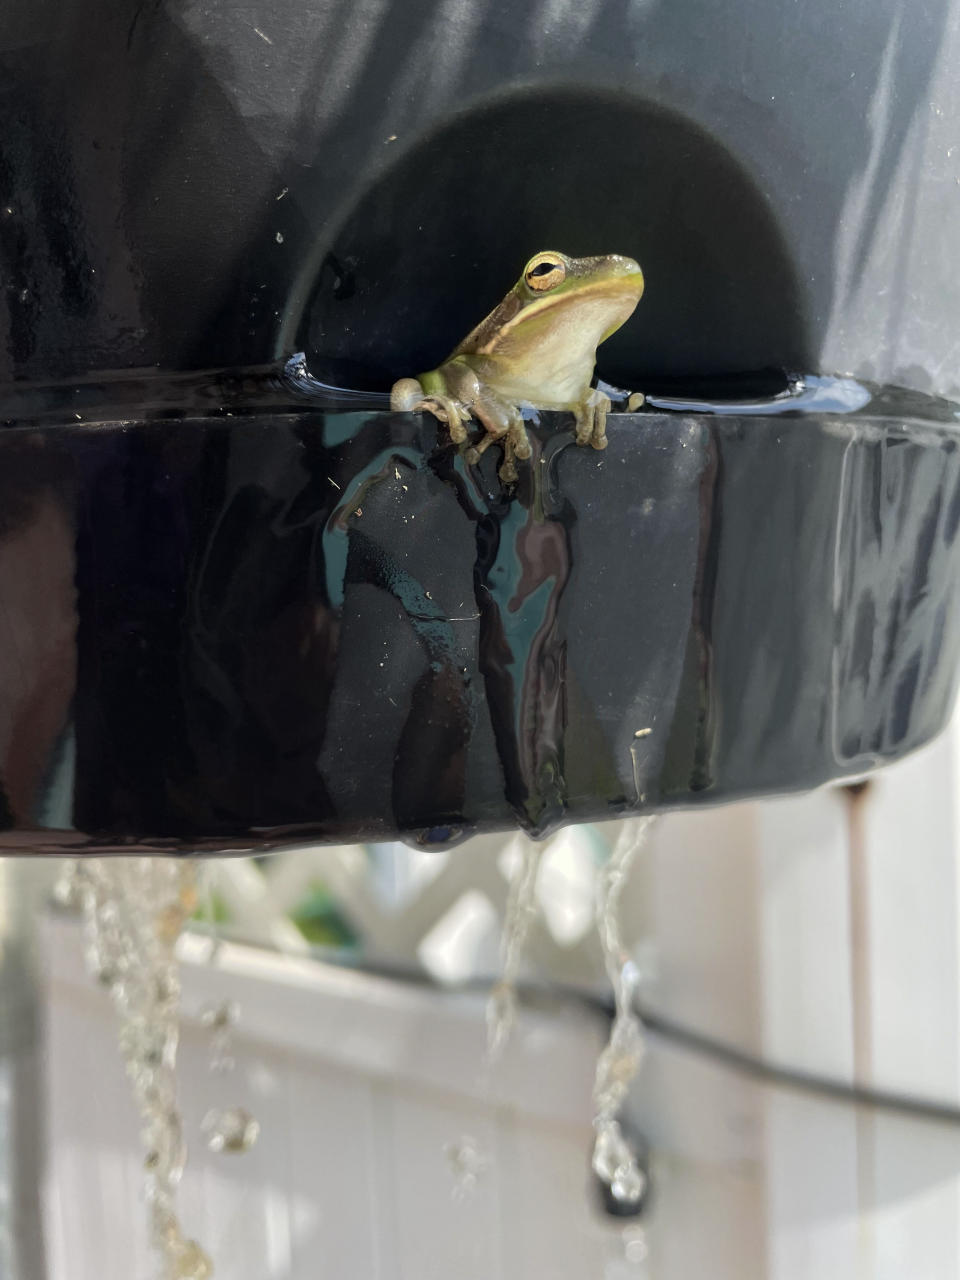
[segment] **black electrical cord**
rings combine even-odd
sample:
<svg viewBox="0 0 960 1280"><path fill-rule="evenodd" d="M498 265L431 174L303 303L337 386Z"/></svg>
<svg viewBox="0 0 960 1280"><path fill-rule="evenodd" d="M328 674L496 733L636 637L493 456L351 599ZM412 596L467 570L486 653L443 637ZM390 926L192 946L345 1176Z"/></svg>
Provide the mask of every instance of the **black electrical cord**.
<svg viewBox="0 0 960 1280"><path fill-rule="evenodd" d="M720 1038L708 1035L637 1001L634 1009L646 1032L664 1042L709 1059L723 1067L760 1082L817 1096L831 1101L960 1127L960 1106L858 1084L772 1062ZM565 984L518 983L518 997L532 1005L575 1003L608 1022L615 1015L612 1001L600 994ZM364 962L357 965L349 952L334 952L318 947L312 951L317 962L339 969L345 968L413 986L437 987L426 973L413 967ZM478 977L448 992L452 996L465 991L477 994L486 994L493 979ZM208 931L203 922L193 922L192 928L201 934ZM232 940L221 932L223 942Z"/></svg>
<svg viewBox="0 0 960 1280"><path fill-rule="evenodd" d="M639 1007L636 1012L646 1030L689 1051L703 1055L724 1066L762 1082L809 1093L841 1103L902 1114L916 1118L960 1126L960 1107L954 1105L846 1082L827 1076L777 1064L722 1040L695 1030L653 1011Z"/></svg>

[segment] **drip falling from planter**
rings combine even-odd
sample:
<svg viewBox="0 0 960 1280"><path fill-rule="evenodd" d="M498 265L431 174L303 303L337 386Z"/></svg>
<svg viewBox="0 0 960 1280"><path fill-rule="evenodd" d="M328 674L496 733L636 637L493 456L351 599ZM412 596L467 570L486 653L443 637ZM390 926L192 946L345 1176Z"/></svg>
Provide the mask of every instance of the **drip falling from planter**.
<svg viewBox="0 0 960 1280"><path fill-rule="evenodd" d="M186 922L196 907L196 865L186 860L155 858L90 859L73 864L66 894L82 908L86 941L86 959L90 975L108 991L119 1021L119 1046L140 1118L150 1242L158 1259L161 1280L206 1280L213 1275L213 1264L198 1242L184 1235L177 1210L177 1191L188 1155L177 1096L176 1062L180 1036L180 979L175 947Z"/></svg>

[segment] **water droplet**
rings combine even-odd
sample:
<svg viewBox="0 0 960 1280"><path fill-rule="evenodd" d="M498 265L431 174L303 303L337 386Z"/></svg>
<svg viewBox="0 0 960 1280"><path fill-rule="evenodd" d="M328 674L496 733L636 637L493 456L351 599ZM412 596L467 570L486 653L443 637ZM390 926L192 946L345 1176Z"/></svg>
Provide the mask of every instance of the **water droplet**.
<svg viewBox="0 0 960 1280"><path fill-rule="evenodd" d="M462 1199L469 1197L475 1192L479 1179L488 1165L477 1142L470 1135L463 1135L458 1141L447 1145L444 1150L454 1183L453 1192L455 1198Z"/></svg>
<svg viewBox="0 0 960 1280"><path fill-rule="evenodd" d="M508 1041L516 1018L517 1002L515 987L501 979L494 984L488 997L486 1009L487 1037L487 1058L490 1063L498 1061Z"/></svg>
<svg viewBox="0 0 960 1280"><path fill-rule="evenodd" d="M75 861L68 861L53 888L53 898L56 904L65 909L78 909L82 904L81 886Z"/></svg>
<svg viewBox="0 0 960 1280"><path fill-rule="evenodd" d="M619 1124L615 1122L607 1123L598 1131L595 1142L592 1163L593 1170L600 1179L608 1185L612 1183L619 1169L633 1159L633 1154L623 1137Z"/></svg>
<svg viewBox="0 0 960 1280"><path fill-rule="evenodd" d="M210 1151L239 1154L247 1151L256 1143L260 1129L259 1122L244 1109L239 1107L221 1109L212 1109L204 1116L201 1127Z"/></svg>
<svg viewBox="0 0 960 1280"><path fill-rule="evenodd" d="M633 1266L641 1266L649 1256L649 1247L644 1228L636 1226L632 1226L625 1229L622 1234L622 1238L625 1262Z"/></svg>
<svg viewBox="0 0 960 1280"><path fill-rule="evenodd" d="M207 1029L220 1029L233 1026L237 1022L239 1015L239 1005L234 1001L224 1001L218 1004L205 1006L200 1013L201 1024Z"/></svg>
<svg viewBox="0 0 960 1280"><path fill-rule="evenodd" d="M643 1173L637 1166L635 1160L618 1168L610 1185L611 1191L616 1200L625 1205L638 1205L642 1199L646 1188L646 1179Z"/></svg>
<svg viewBox="0 0 960 1280"><path fill-rule="evenodd" d="M186 1240L181 1244L174 1261L172 1273L175 1280L208 1280L213 1274L213 1266L211 1261L198 1244L192 1240Z"/></svg>
<svg viewBox="0 0 960 1280"><path fill-rule="evenodd" d="M639 1205L646 1191L647 1177L640 1168L635 1154L623 1136L620 1126L616 1121L608 1121L600 1126L596 1136L592 1160L592 1168L599 1179L606 1185L617 1202L626 1207Z"/></svg>
<svg viewBox="0 0 960 1280"><path fill-rule="evenodd" d="M239 1005L234 1001L225 1001L218 1005L208 1006L201 1011L201 1024L212 1031L211 1043L210 1070L215 1073L227 1073L235 1068L235 1059L232 1053L232 1031L239 1019L240 1014Z"/></svg>

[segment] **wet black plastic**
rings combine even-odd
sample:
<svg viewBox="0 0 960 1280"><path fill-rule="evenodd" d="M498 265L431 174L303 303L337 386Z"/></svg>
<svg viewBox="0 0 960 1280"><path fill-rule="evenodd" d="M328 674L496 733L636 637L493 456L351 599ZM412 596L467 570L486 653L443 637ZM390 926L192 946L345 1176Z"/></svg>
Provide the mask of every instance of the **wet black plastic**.
<svg viewBox="0 0 960 1280"><path fill-rule="evenodd" d="M861 772L928 739L947 717L957 665L955 417L923 397L960 397L960 274L951 270L960 242L960 0L741 0L540 5L521 0L289 0L283 5L120 0L35 0L0 13L0 824L9 847L91 840L91 847L243 847L285 839L409 835L439 844L477 827L526 826L798 788ZM534 466L509 502L499 493L492 449L477 480L420 419L378 414L369 396L345 415L312 408L276 371L298 349L317 378L369 392L438 362L506 291L529 254L543 248L636 256L648 283L638 312L600 351L600 376L649 393L657 412L614 419L605 456L570 448L566 420L543 418ZM794 419L745 402L782 392L792 370L850 376L919 393L840 412L813 396ZM741 412L708 415L702 398L739 398Z"/></svg>
<svg viewBox="0 0 960 1280"><path fill-rule="evenodd" d="M726 0L592 0L558 7L523 0L292 0L185 4L184 0L34 0L3 6L0 23L0 385L15 376L47 381L97 370L158 365L164 370L249 366L306 348L315 372L335 382L383 387L395 376L435 365L507 290L532 252L549 246L577 254L620 252L638 258L649 286L634 321L611 340L600 363L605 377L648 389L661 376L743 373L782 366L861 377L957 398L960 274L951 269L960 241L960 149L955 145L960 104L960 1L947 0Z"/></svg>
<svg viewBox="0 0 960 1280"><path fill-rule="evenodd" d="M929 401L924 422L877 398L854 414L647 413L611 416L606 452L575 447L562 414L531 428L535 454L512 496L498 482L496 449L474 470L417 415L263 409L254 415L0 430L0 574L4 603L0 698L17 730L3 750L6 845L244 848L301 839L406 838L433 845L517 823L538 835L562 823L803 788L861 773L926 741L942 726L953 698L960 655L960 438L951 406Z"/></svg>

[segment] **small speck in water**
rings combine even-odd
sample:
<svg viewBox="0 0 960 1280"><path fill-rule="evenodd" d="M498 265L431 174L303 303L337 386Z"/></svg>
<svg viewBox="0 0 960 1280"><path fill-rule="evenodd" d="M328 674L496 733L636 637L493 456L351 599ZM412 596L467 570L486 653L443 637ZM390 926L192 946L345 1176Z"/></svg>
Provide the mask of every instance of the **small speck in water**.
<svg viewBox="0 0 960 1280"><path fill-rule="evenodd" d="M651 735L653 731L651 726L636 730L633 736L638 739L644 738Z"/></svg>
<svg viewBox="0 0 960 1280"><path fill-rule="evenodd" d="M253 30L260 38L270 45L274 44L273 43L272 39L258 27L254 27Z"/></svg>
<svg viewBox="0 0 960 1280"><path fill-rule="evenodd" d="M281 232L277 230L275 238L277 244L281 244L284 242L284 238Z"/></svg>
<svg viewBox="0 0 960 1280"><path fill-rule="evenodd" d="M278 201L282 200L289 191L289 187L284 187L278 195L277 194L276 200Z"/></svg>

